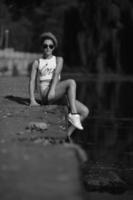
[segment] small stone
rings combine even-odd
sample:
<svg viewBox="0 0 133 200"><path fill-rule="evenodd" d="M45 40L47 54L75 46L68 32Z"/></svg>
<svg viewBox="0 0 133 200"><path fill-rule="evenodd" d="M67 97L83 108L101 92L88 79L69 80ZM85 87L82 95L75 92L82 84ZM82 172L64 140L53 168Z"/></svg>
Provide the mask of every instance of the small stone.
<svg viewBox="0 0 133 200"><path fill-rule="evenodd" d="M49 143L50 145L49 140L46 139L43 143L44 146L49 145Z"/></svg>
<svg viewBox="0 0 133 200"><path fill-rule="evenodd" d="M13 115L11 113L7 113L8 118L9 117Z"/></svg>
<svg viewBox="0 0 133 200"><path fill-rule="evenodd" d="M48 125L44 122L30 122L26 128L29 129L34 130L32 129L40 130L44 130L48 129Z"/></svg>
<svg viewBox="0 0 133 200"><path fill-rule="evenodd" d="M3 118L7 118L7 115L4 115Z"/></svg>
<svg viewBox="0 0 133 200"><path fill-rule="evenodd" d="M18 135L22 135L26 132L21 131L16 134Z"/></svg>
<svg viewBox="0 0 133 200"><path fill-rule="evenodd" d="M33 142L36 144L43 142L42 141L42 139L40 138L38 139L37 139Z"/></svg>
<svg viewBox="0 0 133 200"><path fill-rule="evenodd" d="M66 130L66 127L62 125L58 126L63 130Z"/></svg>

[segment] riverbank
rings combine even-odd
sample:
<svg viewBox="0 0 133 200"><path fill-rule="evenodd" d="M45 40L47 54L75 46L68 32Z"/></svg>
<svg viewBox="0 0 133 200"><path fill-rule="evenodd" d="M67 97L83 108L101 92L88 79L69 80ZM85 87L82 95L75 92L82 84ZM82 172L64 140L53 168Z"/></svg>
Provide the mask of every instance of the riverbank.
<svg viewBox="0 0 133 200"><path fill-rule="evenodd" d="M57 199L62 198L72 200L84 199L87 200L107 200L131 200L133 196L132 188L125 184L122 179L119 179L119 174L111 172L116 172L116 166L112 165L111 164L115 157L111 158L113 149L108 152L106 146L103 148L98 146L100 140L98 140L96 145L89 135L89 140L86 140L87 150L88 161L84 163L83 161L86 161L86 154L78 145L66 143L66 132L67 126L65 116L65 110L63 106L53 105L54 106L29 107L28 84L28 77L1 77L0 82L0 164L0 186L0 199L5 200L12 200L17 199L21 200L38 199ZM129 181L132 180L132 166L128 166L128 168L119 168L122 175L126 176ZM129 155L124 158L129 164L132 154ZM83 136L75 133L73 139L76 143L76 137ZM85 164L83 174L81 174L81 164ZM111 138L112 132L106 132L106 136ZM92 128L90 133L95 137L95 133ZM83 181L87 187L86 191L82 184ZM83 132L84 136L87 136L88 132ZM100 162L103 154L105 159ZM102 119L98 125L102 126ZM104 142L107 146L108 139ZM37 92L35 97L39 98ZM88 120L91 129L90 119ZM113 179L113 183L109 181ZM107 189L106 185L110 186Z"/></svg>
<svg viewBox="0 0 133 200"><path fill-rule="evenodd" d="M67 133L66 135L67 125L65 116L66 112L63 106L54 105L52 106L29 107L28 88L28 77L10 78L6 77L0 79L0 102L1 106L0 111L0 183L0 200L12 200L16 199L23 200L30 200L28 199L37 200L45 199L49 200L54 199L79 200L83 199L83 188L80 180L79 161L79 157L77 156L79 148L72 144L66 143Z"/></svg>

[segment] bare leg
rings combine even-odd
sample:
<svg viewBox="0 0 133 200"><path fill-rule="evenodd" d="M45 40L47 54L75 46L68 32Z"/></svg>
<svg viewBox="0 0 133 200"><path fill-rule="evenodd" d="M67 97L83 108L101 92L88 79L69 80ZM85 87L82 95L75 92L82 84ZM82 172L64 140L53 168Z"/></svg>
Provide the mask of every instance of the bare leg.
<svg viewBox="0 0 133 200"><path fill-rule="evenodd" d="M59 82L56 86L55 93L55 98L53 99L54 101L59 99L66 94L67 94L68 99L71 111L71 113L77 113L76 101L75 102L76 98L76 84L74 80L70 79L67 80Z"/></svg>
<svg viewBox="0 0 133 200"><path fill-rule="evenodd" d="M55 98L52 100L55 101L59 99L66 94L67 94L68 99L71 112L72 113L79 113L80 115L80 120L83 121L88 115L89 111L87 107L83 104L77 100L76 99L76 84L74 80L72 79L67 79L69 80L62 81L58 83L57 84L55 90ZM68 135L70 136L73 132L75 129L72 125L68 131Z"/></svg>
<svg viewBox="0 0 133 200"><path fill-rule="evenodd" d="M81 121L82 121L87 118L88 114L89 114L89 110L84 104L77 100L75 102L77 110L77 111L80 115L80 117ZM68 137L70 137L75 130L76 129L72 124L68 129Z"/></svg>

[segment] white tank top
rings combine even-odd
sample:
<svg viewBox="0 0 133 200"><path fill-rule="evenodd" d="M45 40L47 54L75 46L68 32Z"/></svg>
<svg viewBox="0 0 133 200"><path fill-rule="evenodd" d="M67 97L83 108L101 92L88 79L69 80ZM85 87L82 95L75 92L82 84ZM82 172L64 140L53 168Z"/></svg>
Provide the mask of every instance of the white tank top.
<svg viewBox="0 0 133 200"><path fill-rule="evenodd" d="M46 59L42 58L39 59L39 67L38 65L39 73L39 77L40 81L51 81L53 77L54 72L56 67L56 57L54 56L53 55L50 59Z"/></svg>

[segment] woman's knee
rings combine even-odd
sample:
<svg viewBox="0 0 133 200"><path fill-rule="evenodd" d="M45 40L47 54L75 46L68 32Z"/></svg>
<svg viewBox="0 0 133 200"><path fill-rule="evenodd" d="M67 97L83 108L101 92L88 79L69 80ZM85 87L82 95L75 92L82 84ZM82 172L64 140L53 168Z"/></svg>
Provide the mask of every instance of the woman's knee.
<svg viewBox="0 0 133 200"><path fill-rule="evenodd" d="M75 87L76 89L76 81L73 79L68 79L68 83L70 87Z"/></svg>
<svg viewBox="0 0 133 200"><path fill-rule="evenodd" d="M82 112L83 118L87 118L89 114L89 110L85 105L82 109Z"/></svg>

